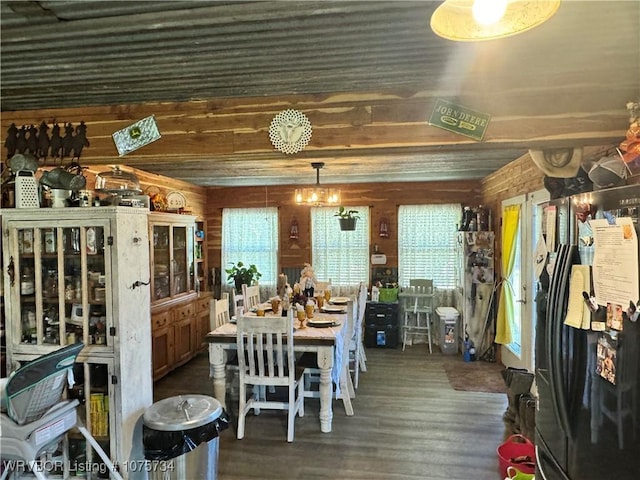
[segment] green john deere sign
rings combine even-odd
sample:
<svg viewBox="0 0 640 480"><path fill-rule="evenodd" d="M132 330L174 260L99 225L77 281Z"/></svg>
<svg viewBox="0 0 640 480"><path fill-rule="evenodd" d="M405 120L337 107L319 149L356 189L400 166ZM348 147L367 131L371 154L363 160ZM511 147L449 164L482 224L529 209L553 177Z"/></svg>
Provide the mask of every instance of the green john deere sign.
<svg viewBox="0 0 640 480"><path fill-rule="evenodd" d="M437 99L433 111L429 120L429 124L451 132L466 136L474 139L480 141L482 140L490 120L491 115L479 112L439 99Z"/></svg>

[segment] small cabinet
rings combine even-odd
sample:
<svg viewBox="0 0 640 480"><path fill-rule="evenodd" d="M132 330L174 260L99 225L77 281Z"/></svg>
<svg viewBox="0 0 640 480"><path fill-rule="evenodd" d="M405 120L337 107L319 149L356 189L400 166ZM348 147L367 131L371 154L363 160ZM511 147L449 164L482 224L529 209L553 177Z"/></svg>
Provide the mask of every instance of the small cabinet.
<svg viewBox="0 0 640 480"><path fill-rule="evenodd" d="M154 381L159 379L174 369L190 360L206 345L205 337L209 330L208 320L209 296L202 297L193 295L171 303L166 303L154 309L151 316L153 346L153 375ZM204 325L205 320L207 325L205 330Z"/></svg>
<svg viewBox="0 0 640 480"><path fill-rule="evenodd" d="M365 328L364 341L366 347L380 347L393 348L397 347L399 338L399 312L398 303L367 302L365 313Z"/></svg>

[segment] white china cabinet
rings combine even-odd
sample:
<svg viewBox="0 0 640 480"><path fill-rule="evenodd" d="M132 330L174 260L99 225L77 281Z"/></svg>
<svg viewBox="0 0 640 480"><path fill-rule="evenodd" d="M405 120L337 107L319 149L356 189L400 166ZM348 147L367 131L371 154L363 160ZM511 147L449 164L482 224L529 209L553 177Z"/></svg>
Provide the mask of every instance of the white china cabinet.
<svg viewBox="0 0 640 480"><path fill-rule="evenodd" d="M71 343L81 342L85 344L74 370L75 384L67 394L80 399L79 417L126 478L139 478L126 466L144 460L141 435L141 418L145 409L153 403L150 313L150 270L148 210L128 207L91 207L55 209L1 209L6 331L7 363L11 371L22 363ZM66 451L60 453L67 458L60 476L74 476L73 465L98 465L100 458L82 436L70 433L64 443ZM89 478L98 478L98 473L81 472Z"/></svg>

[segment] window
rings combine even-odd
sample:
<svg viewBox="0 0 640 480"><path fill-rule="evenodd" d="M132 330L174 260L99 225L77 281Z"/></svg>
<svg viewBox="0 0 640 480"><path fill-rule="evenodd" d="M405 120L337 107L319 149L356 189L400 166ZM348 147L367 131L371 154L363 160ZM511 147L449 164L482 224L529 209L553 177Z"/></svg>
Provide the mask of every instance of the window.
<svg viewBox="0 0 640 480"><path fill-rule="evenodd" d="M339 286L352 286L357 285L361 282L368 282L369 276L369 208L365 206L344 206L348 210L357 210L360 217L356 223L356 229L352 231L341 231L338 220L334 215L336 210L329 208L311 208L312 248L312 263L318 281L326 281L331 280L332 285Z"/></svg>
<svg viewBox="0 0 640 480"><path fill-rule="evenodd" d="M398 216L398 256L399 276L398 281L401 286L408 286L411 278L423 278L432 279L436 288L456 288L456 253L455 246L457 227L460 221L462 207L458 204L445 204L443 205L404 205L399 207Z"/></svg>
<svg viewBox="0 0 640 480"><path fill-rule="evenodd" d="M260 285L276 287L277 277L278 245L278 208L224 208L222 218L222 284L228 284L225 269L229 268L232 263L236 263L240 261L246 265L255 264L262 275L260 279Z"/></svg>

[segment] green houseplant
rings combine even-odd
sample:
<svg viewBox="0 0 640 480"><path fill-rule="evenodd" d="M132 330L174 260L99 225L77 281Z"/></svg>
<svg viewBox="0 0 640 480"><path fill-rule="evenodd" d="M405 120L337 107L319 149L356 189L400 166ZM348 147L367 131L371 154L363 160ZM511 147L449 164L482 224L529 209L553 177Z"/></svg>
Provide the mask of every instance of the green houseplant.
<svg viewBox="0 0 640 480"><path fill-rule="evenodd" d="M240 261L236 263L232 263L232 266L228 269L224 269L228 276L226 281L231 282L233 279L236 291L240 292L242 288L242 284L246 284L249 286L253 285L262 275L258 270L255 264L247 266L242 262Z"/></svg>
<svg viewBox="0 0 640 480"><path fill-rule="evenodd" d="M340 206L338 212L333 215L339 218L338 219L340 223L340 229L343 231L351 231L355 230L356 226L356 221L360 218L357 210L345 210L344 206Z"/></svg>

